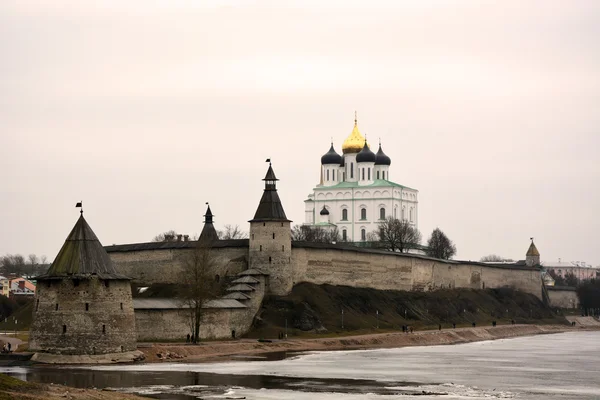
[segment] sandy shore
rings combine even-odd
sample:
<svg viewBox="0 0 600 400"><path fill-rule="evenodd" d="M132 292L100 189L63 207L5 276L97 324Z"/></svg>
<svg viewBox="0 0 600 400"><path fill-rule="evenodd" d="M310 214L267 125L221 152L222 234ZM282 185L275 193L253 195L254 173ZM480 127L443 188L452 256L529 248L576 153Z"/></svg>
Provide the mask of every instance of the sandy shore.
<svg viewBox="0 0 600 400"><path fill-rule="evenodd" d="M597 328L574 328L564 325L504 325L495 327L462 328L426 331L420 331L409 334L398 332L326 338L274 340L270 343L261 343L254 339L244 339L232 341L206 342L197 345L179 344L154 344L138 348L145 353L147 362L177 361L196 362L222 361L238 356L254 356L266 353L278 352L318 351L360 349L391 348L416 346L454 344L540 334L546 334Z"/></svg>

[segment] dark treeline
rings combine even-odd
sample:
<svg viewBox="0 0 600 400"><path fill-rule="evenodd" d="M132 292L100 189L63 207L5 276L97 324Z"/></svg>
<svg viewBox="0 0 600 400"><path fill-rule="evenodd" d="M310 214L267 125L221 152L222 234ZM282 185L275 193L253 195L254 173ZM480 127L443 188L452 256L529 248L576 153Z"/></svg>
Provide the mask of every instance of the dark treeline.
<svg viewBox="0 0 600 400"><path fill-rule="evenodd" d="M600 308L600 280L596 279L581 282L577 288L577 292L580 303L581 308L583 312L587 315L598 315Z"/></svg>
<svg viewBox="0 0 600 400"><path fill-rule="evenodd" d="M49 265L46 256L38 256L34 254L31 254L26 257L19 254L8 254L0 257L0 274L7 276L15 275L16 276L34 276L42 274L48 269Z"/></svg>

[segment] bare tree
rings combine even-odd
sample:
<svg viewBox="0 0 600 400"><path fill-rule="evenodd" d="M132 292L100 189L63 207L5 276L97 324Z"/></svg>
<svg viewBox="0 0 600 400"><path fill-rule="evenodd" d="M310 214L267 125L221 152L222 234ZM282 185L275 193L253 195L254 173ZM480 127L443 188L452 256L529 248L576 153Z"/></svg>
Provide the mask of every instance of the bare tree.
<svg viewBox="0 0 600 400"><path fill-rule="evenodd" d="M293 241L305 241L310 242L331 243L335 243L340 241L340 237L338 228L336 227L325 229L318 227L306 225L295 225L292 229L291 233Z"/></svg>
<svg viewBox="0 0 600 400"><path fill-rule="evenodd" d="M383 248L391 251L408 252L409 249L415 247L421 243L421 233L406 220L400 220L389 216L383 221L379 223L379 240Z"/></svg>
<svg viewBox="0 0 600 400"><path fill-rule="evenodd" d="M240 229L238 225L233 226L231 225L225 225L223 231L217 231L217 236L218 234L219 239L223 240L236 239L244 239L248 238L248 234L244 231Z"/></svg>
<svg viewBox="0 0 600 400"><path fill-rule="evenodd" d="M203 314L203 305L209 300L215 298L218 294L218 284L213 277L215 266L215 260L210 247L200 244L184 259L182 267L180 280L181 284L179 288L178 296L181 302L189 309L194 343L199 341L200 326Z"/></svg>
<svg viewBox="0 0 600 400"><path fill-rule="evenodd" d="M428 248L426 252L428 256L440 259L449 259L453 257L456 253L456 247L453 243L445 234L445 233L438 228L435 228L432 233L427 243Z"/></svg>
<svg viewBox="0 0 600 400"><path fill-rule="evenodd" d="M40 258L40 262L42 265L46 265L47 263L47 257L44 255L43 254Z"/></svg>
<svg viewBox="0 0 600 400"><path fill-rule="evenodd" d="M549 270L548 269L548 274L554 279L556 287L557 286L564 286L566 285L565 280L562 276L558 275L553 269Z"/></svg>
<svg viewBox="0 0 600 400"><path fill-rule="evenodd" d="M568 286L575 287L579 285L579 279L572 273L574 272L568 272L565 276L564 280L566 285Z"/></svg>
<svg viewBox="0 0 600 400"><path fill-rule="evenodd" d="M7 255L0 257L0 266L4 274L10 274L21 275L25 272L26 268L25 258L19 254L12 255L8 253Z"/></svg>
<svg viewBox="0 0 600 400"><path fill-rule="evenodd" d="M174 241L178 234L175 230L170 230L165 232L164 232L157 235L151 240L154 242L161 242Z"/></svg>
<svg viewBox="0 0 600 400"><path fill-rule="evenodd" d="M501 256L493 254L491 254L480 258L479 262L514 262L514 260L512 259L505 258Z"/></svg>

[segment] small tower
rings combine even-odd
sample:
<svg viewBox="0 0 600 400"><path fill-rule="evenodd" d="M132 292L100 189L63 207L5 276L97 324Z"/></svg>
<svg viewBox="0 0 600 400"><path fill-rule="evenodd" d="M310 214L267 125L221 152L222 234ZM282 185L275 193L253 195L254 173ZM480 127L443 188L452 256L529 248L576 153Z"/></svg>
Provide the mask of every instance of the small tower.
<svg viewBox="0 0 600 400"><path fill-rule="evenodd" d="M368 144L366 140L362 149L356 156L357 167L358 175L358 182L359 186L369 185L373 183L375 179L374 167L376 160L376 154L371 151Z"/></svg>
<svg viewBox="0 0 600 400"><path fill-rule="evenodd" d="M391 164L391 158L385 154L382 149L381 142L379 144L379 149L376 155L375 167L374 168L375 179L390 180L389 175L389 168Z"/></svg>
<svg viewBox="0 0 600 400"><path fill-rule="evenodd" d="M249 268L258 269L269 274L268 291L273 294L284 295L290 292L293 286L293 278L291 264L291 236L290 221L286 216L277 192L276 185L277 180L269 160L269 167L264 179L265 185L264 191L254 217L250 222L249 259Z"/></svg>
<svg viewBox="0 0 600 400"><path fill-rule="evenodd" d="M210 243L214 241L219 240L218 236L213 224L213 214L207 202L207 208L206 212L204 216L205 217L204 226L200 235L198 241L204 243Z"/></svg>
<svg viewBox="0 0 600 400"><path fill-rule="evenodd" d="M531 243L528 250L526 254L526 265L530 267L536 266L540 265L540 254L534 243L533 238L531 238Z"/></svg>
<svg viewBox="0 0 600 400"><path fill-rule="evenodd" d="M48 270L44 275L37 277L37 284L29 344L29 350L61 354L86 355L116 353L136 350L136 331L130 279L117 273L107 253L84 218L82 213L58 254Z"/></svg>

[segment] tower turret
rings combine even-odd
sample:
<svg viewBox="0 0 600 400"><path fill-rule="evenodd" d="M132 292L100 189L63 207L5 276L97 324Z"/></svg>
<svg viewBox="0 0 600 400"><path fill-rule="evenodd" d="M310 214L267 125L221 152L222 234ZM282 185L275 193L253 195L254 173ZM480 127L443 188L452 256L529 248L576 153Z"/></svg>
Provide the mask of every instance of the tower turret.
<svg viewBox="0 0 600 400"><path fill-rule="evenodd" d="M269 159L269 167L264 180L265 184L264 191L253 219L250 222L249 259L249 267L258 269L269 274L268 291L273 294L282 295L289 293L293 285L293 280L291 264L291 236L290 221L286 216L277 191L276 184L277 180Z"/></svg>
<svg viewBox="0 0 600 400"><path fill-rule="evenodd" d="M218 236L213 224L213 216L212 212L208 203L207 203L207 208L206 212L204 216L205 217L204 226L200 235L198 241L204 243L209 243L213 241L218 240Z"/></svg>
<svg viewBox="0 0 600 400"><path fill-rule="evenodd" d="M531 243L528 250L526 254L526 265L531 267L535 266L540 265L540 254L534 243L533 238L531 238Z"/></svg>

